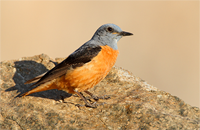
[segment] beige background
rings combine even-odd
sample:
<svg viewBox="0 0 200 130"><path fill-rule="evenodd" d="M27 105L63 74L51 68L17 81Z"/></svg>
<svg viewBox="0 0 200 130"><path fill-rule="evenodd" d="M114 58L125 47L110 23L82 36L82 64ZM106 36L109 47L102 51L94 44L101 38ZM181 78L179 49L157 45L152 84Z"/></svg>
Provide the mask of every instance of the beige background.
<svg viewBox="0 0 200 130"><path fill-rule="evenodd" d="M101 1L74 1L1 1L1 60L7 60L16 59L21 57L37 55L43 53L48 54L51 58L62 57L66 57L85 42L89 40L98 27L106 23L115 23L124 30L134 33L134 36L122 38L119 42L118 46L120 53L116 65L120 66L131 71L135 75L140 77L156 87L179 97L188 103L194 106L199 106L199 1Z"/></svg>

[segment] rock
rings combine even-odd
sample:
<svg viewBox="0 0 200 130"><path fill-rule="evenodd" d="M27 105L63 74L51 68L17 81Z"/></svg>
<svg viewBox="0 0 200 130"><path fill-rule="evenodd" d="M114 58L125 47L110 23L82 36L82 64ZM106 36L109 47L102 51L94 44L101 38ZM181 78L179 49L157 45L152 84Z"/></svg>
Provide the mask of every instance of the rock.
<svg viewBox="0 0 200 130"><path fill-rule="evenodd" d="M1 103L0 126L1 129L71 129L69 130L78 129L111 129L109 130L141 129L196 129L200 128L200 112L199 108L190 106L181 99L166 92L160 90L148 84L140 78L135 76L127 70L115 66L104 80L89 91L97 95L108 95L112 98L105 100L99 100L98 103L106 102L106 104L98 106L97 108L77 107L76 104L84 104L84 102L78 97L59 90L51 90L32 94L23 98L19 95L31 89L28 85L24 85L24 82L51 69L58 62L62 62L62 58L54 60L43 54L32 57L26 57L16 60L5 61L1 62L0 94L1 98L0 103Z"/></svg>

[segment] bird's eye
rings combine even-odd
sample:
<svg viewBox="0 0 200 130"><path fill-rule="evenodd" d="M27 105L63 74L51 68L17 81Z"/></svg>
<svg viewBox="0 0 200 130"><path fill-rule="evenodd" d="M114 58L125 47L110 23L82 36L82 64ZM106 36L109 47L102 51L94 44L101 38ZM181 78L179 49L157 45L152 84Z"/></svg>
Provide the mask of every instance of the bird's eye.
<svg viewBox="0 0 200 130"><path fill-rule="evenodd" d="M110 32L113 32L113 28L109 27L106 29Z"/></svg>

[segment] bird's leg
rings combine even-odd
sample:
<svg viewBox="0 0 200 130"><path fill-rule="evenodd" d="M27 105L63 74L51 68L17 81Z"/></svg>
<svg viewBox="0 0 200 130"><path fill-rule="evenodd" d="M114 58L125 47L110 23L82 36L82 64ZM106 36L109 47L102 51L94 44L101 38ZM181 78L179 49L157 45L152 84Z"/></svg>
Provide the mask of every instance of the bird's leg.
<svg viewBox="0 0 200 130"><path fill-rule="evenodd" d="M86 93L91 96L94 100L98 101L100 98L97 96L86 90L87 91L83 91Z"/></svg>
<svg viewBox="0 0 200 130"><path fill-rule="evenodd" d="M102 96L97 96L86 90L87 91L83 91L86 93L91 96L94 100L98 101L100 99L109 99L110 97L106 95Z"/></svg>
<svg viewBox="0 0 200 130"><path fill-rule="evenodd" d="M85 106L87 107L96 108L97 106L95 101L93 104L92 104L88 102L87 101L85 98L80 92L76 91L75 91L78 96L85 102ZM79 104L78 106L80 106Z"/></svg>

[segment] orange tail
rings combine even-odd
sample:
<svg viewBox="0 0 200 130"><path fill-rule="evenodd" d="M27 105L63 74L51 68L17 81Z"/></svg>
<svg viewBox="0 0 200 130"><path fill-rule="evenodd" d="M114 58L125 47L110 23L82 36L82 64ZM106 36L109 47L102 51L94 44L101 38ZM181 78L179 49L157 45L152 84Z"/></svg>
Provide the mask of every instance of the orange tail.
<svg viewBox="0 0 200 130"><path fill-rule="evenodd" d="M56 85L53 83L51 82L49 83L50 82L42 84L31 90L21 95L22 96L24 97L33 93L44 91L54 89L58 89Z"/></svg>

